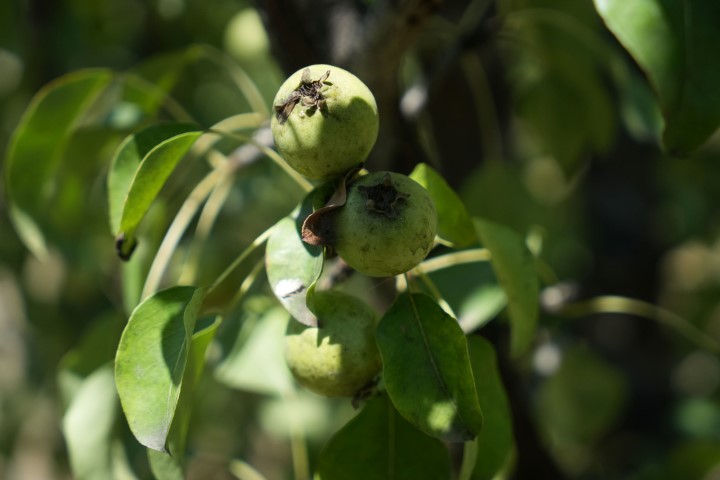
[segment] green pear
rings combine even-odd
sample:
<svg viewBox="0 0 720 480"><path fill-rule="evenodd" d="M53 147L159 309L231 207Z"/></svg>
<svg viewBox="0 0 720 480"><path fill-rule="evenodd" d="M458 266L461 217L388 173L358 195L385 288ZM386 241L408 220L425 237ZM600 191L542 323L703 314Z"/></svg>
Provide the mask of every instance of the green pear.
<svg viewBox="0 0 720 480"><path fill-rule="evenodd" d="M377 138L379 125L377 106L373 95L366 85L353 74L338 67L320 64L307 67L297 71L286 80L277 92L274 102L275 113L271 121L271 129L277 149L290 166L301 174L311 179L328 179L342 175L351 169L364 163Z"/></svg>
<svg viewBox="0 0 720 480"><path fill-rule="evenodd" d="M392 276L404 273L413 268L426 257L433 245L437 227L437 213L433 202L427 190L407 176L393 172L375 172L360 177L349 184L346 204L337 210L333 219L331 243L338 255L350 266L359 272L372 277Z"/></svg>
<svg viewBox="0 0 720 480"><path fill-rule="evenodd" d="M316 292L312 298L311 308L318 320L318 327L308 327L292 319L285 335L285 355L288 366L296 381L309 390L326 397L350 397L369 384L380 371L381 361L375 341L376 314L368 305L356 297L337 291Z"/></svg>

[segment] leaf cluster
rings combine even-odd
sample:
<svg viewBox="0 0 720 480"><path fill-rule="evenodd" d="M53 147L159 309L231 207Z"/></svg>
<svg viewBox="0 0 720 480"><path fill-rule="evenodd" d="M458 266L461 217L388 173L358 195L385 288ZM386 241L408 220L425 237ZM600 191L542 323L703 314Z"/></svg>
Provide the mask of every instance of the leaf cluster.
<svg viewBox="0 0 720 480"><path fill-rule="evenodd" d="M474 193L460 196L431 164L419 162L409 176L429 191L439 217L436 245L428 258L405 276L374 283L351 273L336 259L327 258L321 243L307 244L306 222L324 207L330 186L310 183L292 171L272 146L267 125L273 110L245 71L212 48L196 46L126 72L97 69L80 70L58 78L37 93L16 128L7 151L4 175L10 217L20 239L37 258L48 259L58 250L110 265L107 283L119 285L115 308L127 322L99 318L82 343L60 363L59 385L66 407L62 425L75 478L109 478L128 468L127 430L140 445L156 478L182 479L192 437L191 419L208 376L229 389L267 396L298 409L303 397L284 366L280 346L287 322L316 323L311 303L318 290L337 288L360 295L382 314L375 336L384 364L375 390L354 399L360 410L341 424L331 426L332 436L312 460L312 469L321 478L496 478L512 467L514 448L512 412L498 366L496 349L505 354L504 342L491 343L479 334L489 322L508 335L510 357L521 363L538 343L541 285L557 283L522 224L522 215L490 215L471 201ZM660 132L662 146L672 155L687 155L705 143L720 124L719 34L714 21L720 14L713 2L594 0L596 13L645 75L650 87L595 30L577 34L594 55L587 59L577 44L554 56L519 52L509 76L516 76L517 114L531 132L530 148L553 157L565 172L573 175L585 150L603 151L613 142L613 113L603 89L594 72L603 65L612 73L611 84L638 86L640 95L618 99L628 110L646 117L624 119L631 133L642 139ZM548 435L565 440L568 452L579 442L600 437L619 414L628 388L622 377L587 351L575 348L538 397ZM193 118L170 94L187 67L202 60L227 70L250 109L207 126ZM504 32L547 54L578 25L566 23L567 13L497 4ZM608 295L551 313L568 316L601 312L622 313L657 319L708 351L719 351L715 339L659 307ZM297 412L282 426L291 432L297 477L308 476ZM585 112L569 109L557 123L546 120L560 100L593 98ZM87 232L103 224L103 246L91 245ZM689 453L711 458L716 450L699 445ZM598 405L591 417L576 405ZM233 203L240 218L222 216ZM654 101L658 103L662 126L656 124ZM238 472L248 466L239 461L228 468ZM462 449L460 467L450 456ZM214 255L219 244L232 255ZM568 470L582 460L565 458Z"/></svg>

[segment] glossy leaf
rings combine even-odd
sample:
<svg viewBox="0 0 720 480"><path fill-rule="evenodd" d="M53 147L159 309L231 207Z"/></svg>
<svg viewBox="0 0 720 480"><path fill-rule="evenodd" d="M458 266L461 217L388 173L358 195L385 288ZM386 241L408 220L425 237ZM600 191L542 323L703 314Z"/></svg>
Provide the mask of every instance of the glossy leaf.
<svg viewBox="0 0 720 480"><path fill-rule="evenodd" d="M458 263L437 270L431 271L427 275L455 314L462 329L466 333L472 332L496 317L507 305L506 296L496 278L489 261L480 262Z"/></svg>
<svg viewBox="0 0 720 480"><path fill-rule="evenodd" d="M506 393L498 369L495 351L491 343L479 336L470 336L467 341L472 369L479 400L484 413L485 422L483 428L475 442L477 450L475 465L470 478L474 480L492 480L495 476L507 463L513 448L513 437L511 412Z"/></svg>
<svg viewBox="0 0 720 480"><path fill-rule="evenodd" d="M11 139L7 154L5 166L6 186L10 201L10 214L16 229L26 246L39 256L46 255L45 239L38 226L38 216L46 215L49 202L54 191L54 175L60 166L62 154L69 137L74 130L78 121L112 80L112 72L102 69L80 70L64 76L44 87L35 97L23 116Z"/></svg>
<svg viewBox="0 0 720 480"><path fill-rule="evenodd" d="M283 340L288 320L288 313L282 308L276 304L262 313L246 315L242 328L238 335L238 339L226 358L217 368L215 374L217 379L230 387L264 394L279 395L293 390L293 382L285 362L283 350Z"/></svg>
<svg viewBox="0 0 720 480"><path fill-rule="evenodd" d="M324 480L342 479L347 480L365 480L372 479L395 480L446 480L451 478L451 464L448 450L441 442L422 433L407 422L395 409L390 401L384 395L373 399L364 406L362 411L331 438L320 456L318 470L319 477Z"/></svg>
<svg viewBox="0 0 720 480"><path fill-rule="evenodd" d="M537 325L539 309L539 287L534 258L526 246L523 238L512 230L506 227L486 220L476 219L475 225L482 244L491 252L491 263L498 279L506 294L511 326L511 353L516 356L526 352L534 338Z"/></svg>
<svg viewBox="0 0 720 480"><path fill-rule="evenodd" d="M131 250L130 245L134 244L134 232L171 174L179 162L190 149L196 140L202 135L202 131L190 131L173 136L158 144L145 155L137 169L127 190L120 217L118 230L115 232L118 239L122 239L125 246L120 253L128 257Z"/></svg>
<svg viewBox="0 0 720 480"><path fill-rule="evenodd" d="M507 298L504 292L500 286L495 284L478 287L473 293L461 306L457 311L458 319L461 327L465 333L472 332L486 324L498 315L507 305Z"/></svg>
<svg viewBox="0 0 720 480"><path fill-rule="evenodd" d="M464 441L473 439L482 427L483 417L474 384L465 337L456 320L449 316L429 297L423 294L402 294L379 322L377 333L377 341L383 362L383 378L390 398L401 415L417 428L432 436L448 441Z"/></svg>
<svg viewBox="0 0 720 480"><path fill-rule="evenodd" d="M74 478L79 480L105 478L112 478L112 449L113 433L118 411L118 402L113 375L112 365L109 364L98 369L84 380L63 418L63 433L68 450L69 458Z"/></svg>
<svg viewBox="0 0 720 480"><path fill-rule="evenodd" d="M177 286L158 292L141 303L132 314L120 340L115 361L115 379L122 406L132 432L141 444L158 451L167 451L167 440L178 403L190 353L190 343L205 290L193 287Z"/></svg>
<svg viewBox="0 0 720 480"><path fill-rule="evenodd" d="M472 221L459 197L440 174L426 164L421 163L411 172L410 177L424 187L429 193L435 205L438 215L438 227L437 236L446 243L455 247L464 247L476 242L477 238Z"/></svg>
<svg viewBox="0 0 720 480"><path fill-rule="evenodd" d="M196 386L204 369L206 351L215 334L220 323L220 317L196 331L192 337L190 350L186 368L183 377L179 401L172 423L168 440L169 454L149 449L148 456L153 473L158 480L183 480L185 476L183 472L187 434Z"/></svg>
<svg viewBox="0 0 720 480"><path fill-rule="evenodd" d="M268 241L266 249L266 268L268 279L274 294L297 321L309 326L317 326L317 319L307 306L307 297L313 293L314 285L322 272L323 260L323 247L308 245L301 240L301 231L303 220L312 210L312 205L314 198L314 192L306 197L301 206L294 214L283 219L277 223Z"/></svg>
<svg viewBox="0 0 720 480"><path fill-rule="evenodd" d="M595 0L596 8L609 28L645 71L657 94L666 123L663 138L666 148L673 153L686 154L704 143L720 124L720 56L716 55L720 47L720 30L716 27L720 14L720 3L703 0L650 0L639 2L629 2L622 0Z"/></svg>
<svg viewBox="0 0 720 480"><path fill-rule="evenodd" d="M116 233L120 231L121 219L128 193L141 163L154 147L175 136L197 130L197 127L189 124L166 123L149 126L127 137L119 147L114 156L107 179L109 215L112 232Z"/></svg>

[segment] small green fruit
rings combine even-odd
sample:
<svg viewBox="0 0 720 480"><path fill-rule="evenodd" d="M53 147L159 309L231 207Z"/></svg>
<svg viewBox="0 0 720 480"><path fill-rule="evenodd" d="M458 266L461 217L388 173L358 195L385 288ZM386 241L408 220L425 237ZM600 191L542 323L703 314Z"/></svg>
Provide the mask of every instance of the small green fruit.
<svg viewBox="0 0 720 480"><path fill-rule="evenodd" d="M413 268L426 257L433 245L437 224L437 214L434 204L427 191L419 184L407 176L392 172L375 172L359 178L348 185L347 203L336 212L333 228L333 245L338 254L349 266L366 275L375 277L401 274Z"/></svg>
<svg viewBox="0 0 720 480"><path fill-rule="evenodd" d="M306 326L291 319L285 338L285 354L287 363L295 379L304 387L318 394L329 397L352 396L369 383L380 372L381 362L375 340L376 314L367 304L355 297L338 291L325 291L316 293L313 299L313 310L318 319L319 327L315 328Z"/></svg>
<svg viewBox="0 0 720 480"><path fill-rule="evenodd" d="M366 85L350 72L331 65L312 65L296 72L283 83L275 97L274 104L275 114L272 118L271 127L276 147L291 167L306 177L313 179L327 179L342 175L352 168L363 164L376 140L379 126L377 106L374 97Z"/></svg>

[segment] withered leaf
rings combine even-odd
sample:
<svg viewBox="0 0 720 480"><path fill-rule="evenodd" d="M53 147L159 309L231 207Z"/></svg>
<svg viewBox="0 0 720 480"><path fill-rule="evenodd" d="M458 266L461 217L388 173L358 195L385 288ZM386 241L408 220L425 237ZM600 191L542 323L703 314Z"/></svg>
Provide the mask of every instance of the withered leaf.
<svg viewBox="0 0 720 480"><path fill-rule="evenodd" d="M346 204L347 198L347 185L350 181L362 168L356 168L351 170L347 173L324 206L315 211L306 217L303 223L301 231L301 236L303 241L311 245L318 246L326 246L330 244L331 240L331 222L332 212Z"/></svg>

